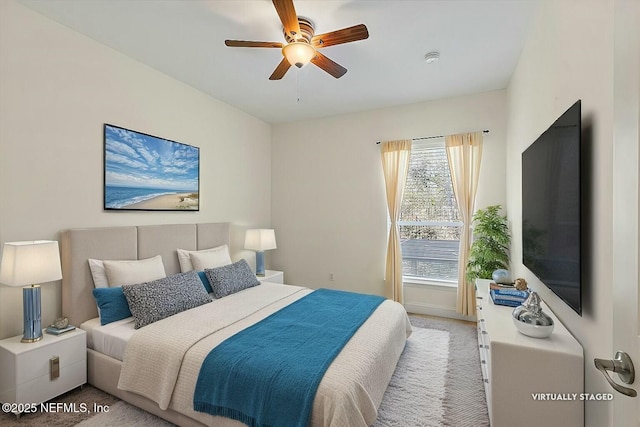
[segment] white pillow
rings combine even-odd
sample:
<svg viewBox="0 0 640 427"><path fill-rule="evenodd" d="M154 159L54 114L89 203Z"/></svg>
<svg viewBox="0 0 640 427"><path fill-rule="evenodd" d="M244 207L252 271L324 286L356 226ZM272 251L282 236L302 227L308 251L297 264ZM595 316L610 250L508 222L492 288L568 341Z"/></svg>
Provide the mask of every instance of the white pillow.
<svg viewBox="0 0 640 427"><path fill-rule="evenodd" d="M204 269L208 269L220 267L232 264L228 251L219 250L221 251L191 252L190 258L193 268L198 271L204 271Z"/></svg>
<svg viewBox="0 0 640 427"><path fill-rule="evenodd" d="M230 258L228 246L226 244L216 247L198 251L190 251L182 249L177 249L179 264L180 264L181 272L187 272L195 269L201 271L204 269L196 269L192 263L192 259L190 255L196 253L211 253L215 254L208 260L212 263L205 268L213 268L222 266L232 264L231 258Z"/></svg>
<svg viewBox="0 0 640 427"><path fill-rule="evenodd" d="M137 284L152 281L166 277L165 271L161 255L150 258L141 260L114 261L108 260L103 261L104 268L108 281L110 287L121 286L127 284Z"/></svg>
<svg viewBox="0 0 640 427"><path fill-rule="evenodd" d="M89 265L95 288L104 288L109 287L109 283L106 274L102 260L92 259L88 259Z"/></svg>

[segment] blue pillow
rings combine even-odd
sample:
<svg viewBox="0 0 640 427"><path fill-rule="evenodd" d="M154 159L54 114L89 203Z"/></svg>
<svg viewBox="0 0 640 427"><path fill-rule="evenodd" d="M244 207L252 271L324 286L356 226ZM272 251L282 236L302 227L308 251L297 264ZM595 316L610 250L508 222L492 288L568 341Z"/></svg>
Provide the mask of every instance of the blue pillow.
<svg viewBox="0 0 640 427"><path fill-rule="evenodd" d="M121 287L110 287L106 288L97 288L93 289L93 294L99 309L101 325L105 325L113 322L127 318L132 316L128 303Z"/></svg>
<svg viewBox="0 0 640 427"><path fill-rule="evenodd" d="M198 275L208 293L212 293L214 291L213 290L209 281L204 271L200 271L199 270Z"/></svg>

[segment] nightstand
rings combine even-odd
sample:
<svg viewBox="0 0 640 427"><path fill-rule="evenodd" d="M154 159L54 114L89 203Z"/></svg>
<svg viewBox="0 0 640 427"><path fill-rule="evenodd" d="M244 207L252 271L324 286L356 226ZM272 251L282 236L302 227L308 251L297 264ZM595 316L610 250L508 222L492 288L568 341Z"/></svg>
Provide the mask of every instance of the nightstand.
<svg viewBox="0 0 640 427"><path fill-rule="evenodd" d="M275 283L284 284L284 274L282 271L270 270L265 270L265 276L257 276L258 280L262 282L268 282Z"/></svg>
<svg viewBox="0 0 640 427"><path fill-rule="evenodd" d="M86 363L86 331L78 329L58 335L43 333L43 340L33 343L20 343L21 336L0 340L0 403L20 403L39 404L86 383L87 372Z"/></svg>

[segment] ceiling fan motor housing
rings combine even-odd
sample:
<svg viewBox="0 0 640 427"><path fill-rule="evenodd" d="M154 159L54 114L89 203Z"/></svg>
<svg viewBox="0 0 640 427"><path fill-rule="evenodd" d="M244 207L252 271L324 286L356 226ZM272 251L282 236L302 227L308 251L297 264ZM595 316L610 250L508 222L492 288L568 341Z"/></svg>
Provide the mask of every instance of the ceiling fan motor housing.
<svg viewBox="0 0 640 427"><path fill-rule="evenodd" d="M292 36L286 32L287 31L283 28L284 37L288 43L297 42L295 41L309 43L315 34L315 30L313 22L307 18L298 16L298 21L300 28L301 34Z"/></svg>

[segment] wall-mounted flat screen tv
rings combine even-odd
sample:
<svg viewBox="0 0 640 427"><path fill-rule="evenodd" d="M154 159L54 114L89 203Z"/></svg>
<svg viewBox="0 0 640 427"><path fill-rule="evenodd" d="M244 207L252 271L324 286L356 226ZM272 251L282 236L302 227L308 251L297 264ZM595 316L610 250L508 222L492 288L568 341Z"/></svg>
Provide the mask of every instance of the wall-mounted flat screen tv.
<svg viewBox="0 0 640 427"><path fill-rule="evenodd" d="M578 100L526 149L522 155L522 234L523 264L543 283L581 316L582 310L581 270L581 104Z"/></svg>

